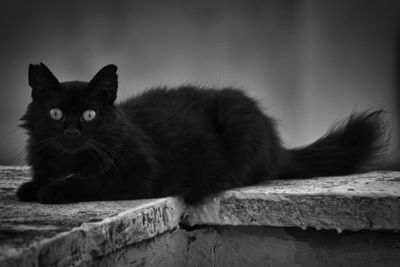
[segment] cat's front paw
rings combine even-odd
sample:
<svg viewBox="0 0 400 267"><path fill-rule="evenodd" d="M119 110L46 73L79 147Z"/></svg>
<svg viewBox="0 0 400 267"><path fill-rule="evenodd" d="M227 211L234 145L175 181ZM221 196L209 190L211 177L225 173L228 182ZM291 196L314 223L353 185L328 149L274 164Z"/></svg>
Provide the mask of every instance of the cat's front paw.
<svg viewBox="0 0 400 267"><path fill-rule="evenodd" d="M29 202L38 200L37 199L37 193L40 188L41 184L38 183L33 181L31 181L23 184L18 188L17 193L16 193L19 200Z"/></svg>
<svg viewBox="0 0 400 267"><path fill-rule="evenodd" d="M77 202L78 200L74 198L73 194L71 194L71 190L70 185L69 183L65 182L54 181L54 182L48 184L42 187L37 194L37 199L40 203L45 204L59 204L66 203Z"/></svg>

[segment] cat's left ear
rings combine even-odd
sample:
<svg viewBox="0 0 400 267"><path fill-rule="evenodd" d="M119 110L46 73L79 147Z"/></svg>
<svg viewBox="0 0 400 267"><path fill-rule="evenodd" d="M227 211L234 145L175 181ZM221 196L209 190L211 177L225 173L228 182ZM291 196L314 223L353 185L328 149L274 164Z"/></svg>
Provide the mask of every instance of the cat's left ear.
<svg viewBox="0 0 400 267"><path fill-rule="evenodd" d="M117 67L113 63L102 68L94 77L89 83L88 88L96 95L108 104L112 105L116 99L117 93L118 84Z"/></svg>
<svg viewBox="0 0 400 267"><path fill-rule="evenodd" d="M28 76L29 84L32 89L31 95L33 100L36 101L46 97L49 93L58 89L60 85L57 79L48 68L45 64L42 63L38 64L29 64Z"/></svg>

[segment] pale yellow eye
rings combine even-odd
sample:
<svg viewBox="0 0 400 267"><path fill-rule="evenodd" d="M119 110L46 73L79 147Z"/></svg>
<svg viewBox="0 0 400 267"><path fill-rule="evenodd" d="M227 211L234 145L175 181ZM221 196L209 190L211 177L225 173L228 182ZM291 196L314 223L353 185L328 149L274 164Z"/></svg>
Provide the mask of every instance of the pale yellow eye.
<svg viewBox="0 0 400 267"><path fill-rule="evenodd" d="M82 118L86 121L91 121L95 118L96 114L97 113L93 110L87 110L83 113Z"/></svg>
<svg viewBox="0 0 400 267"><path fill-rule="evenodd" d="M60 109L56 108L54 108L50 110L50 115L52 119L57 120L61 120L63 117L63 113Z"/></svg>

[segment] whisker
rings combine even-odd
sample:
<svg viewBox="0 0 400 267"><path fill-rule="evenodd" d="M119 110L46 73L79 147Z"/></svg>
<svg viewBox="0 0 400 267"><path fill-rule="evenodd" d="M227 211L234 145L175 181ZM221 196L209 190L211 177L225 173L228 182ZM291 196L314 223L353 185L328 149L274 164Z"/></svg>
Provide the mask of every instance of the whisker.
<svg viewBox="0 0 400 267"><path fill-rule="evenodd" d="M92 138L90 143L95 150L101 154L106 157L109 162L114 168L117 172L121 174L126 174L124 175L129 176L130 173L129 168L125 160L120 157L112 148L103 143L97 141Z"/></svg>

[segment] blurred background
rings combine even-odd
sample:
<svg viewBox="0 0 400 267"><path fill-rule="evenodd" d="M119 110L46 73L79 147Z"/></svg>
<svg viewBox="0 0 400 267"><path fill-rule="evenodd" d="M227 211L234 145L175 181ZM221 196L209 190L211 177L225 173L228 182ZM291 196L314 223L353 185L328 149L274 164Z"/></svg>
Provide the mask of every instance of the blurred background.
<svg viewBox="0 0 400 267"><path fill-rule="evenodd" d="M61 81L76 80L88 81L104 65L114 62L119 68L119 100L151 87L159 85L175 86L184 82L213 87L233 86L247 89L250 95L260 100L266 112L278 119L280 132L286 146L291 147L304 145L323 135L332 123L346 117L353 111L383 107L388 111L387 118L391 131L390 153L383 168L400 169L400 120L400 1L264 1L204 1L22 1L1 1L0 18L1 41L0 46L0 165L24 164L24 149L26 138L24 131L18 128L19 120L30 100L30 89L27 82L27 64L44 62Z"/></svg>

